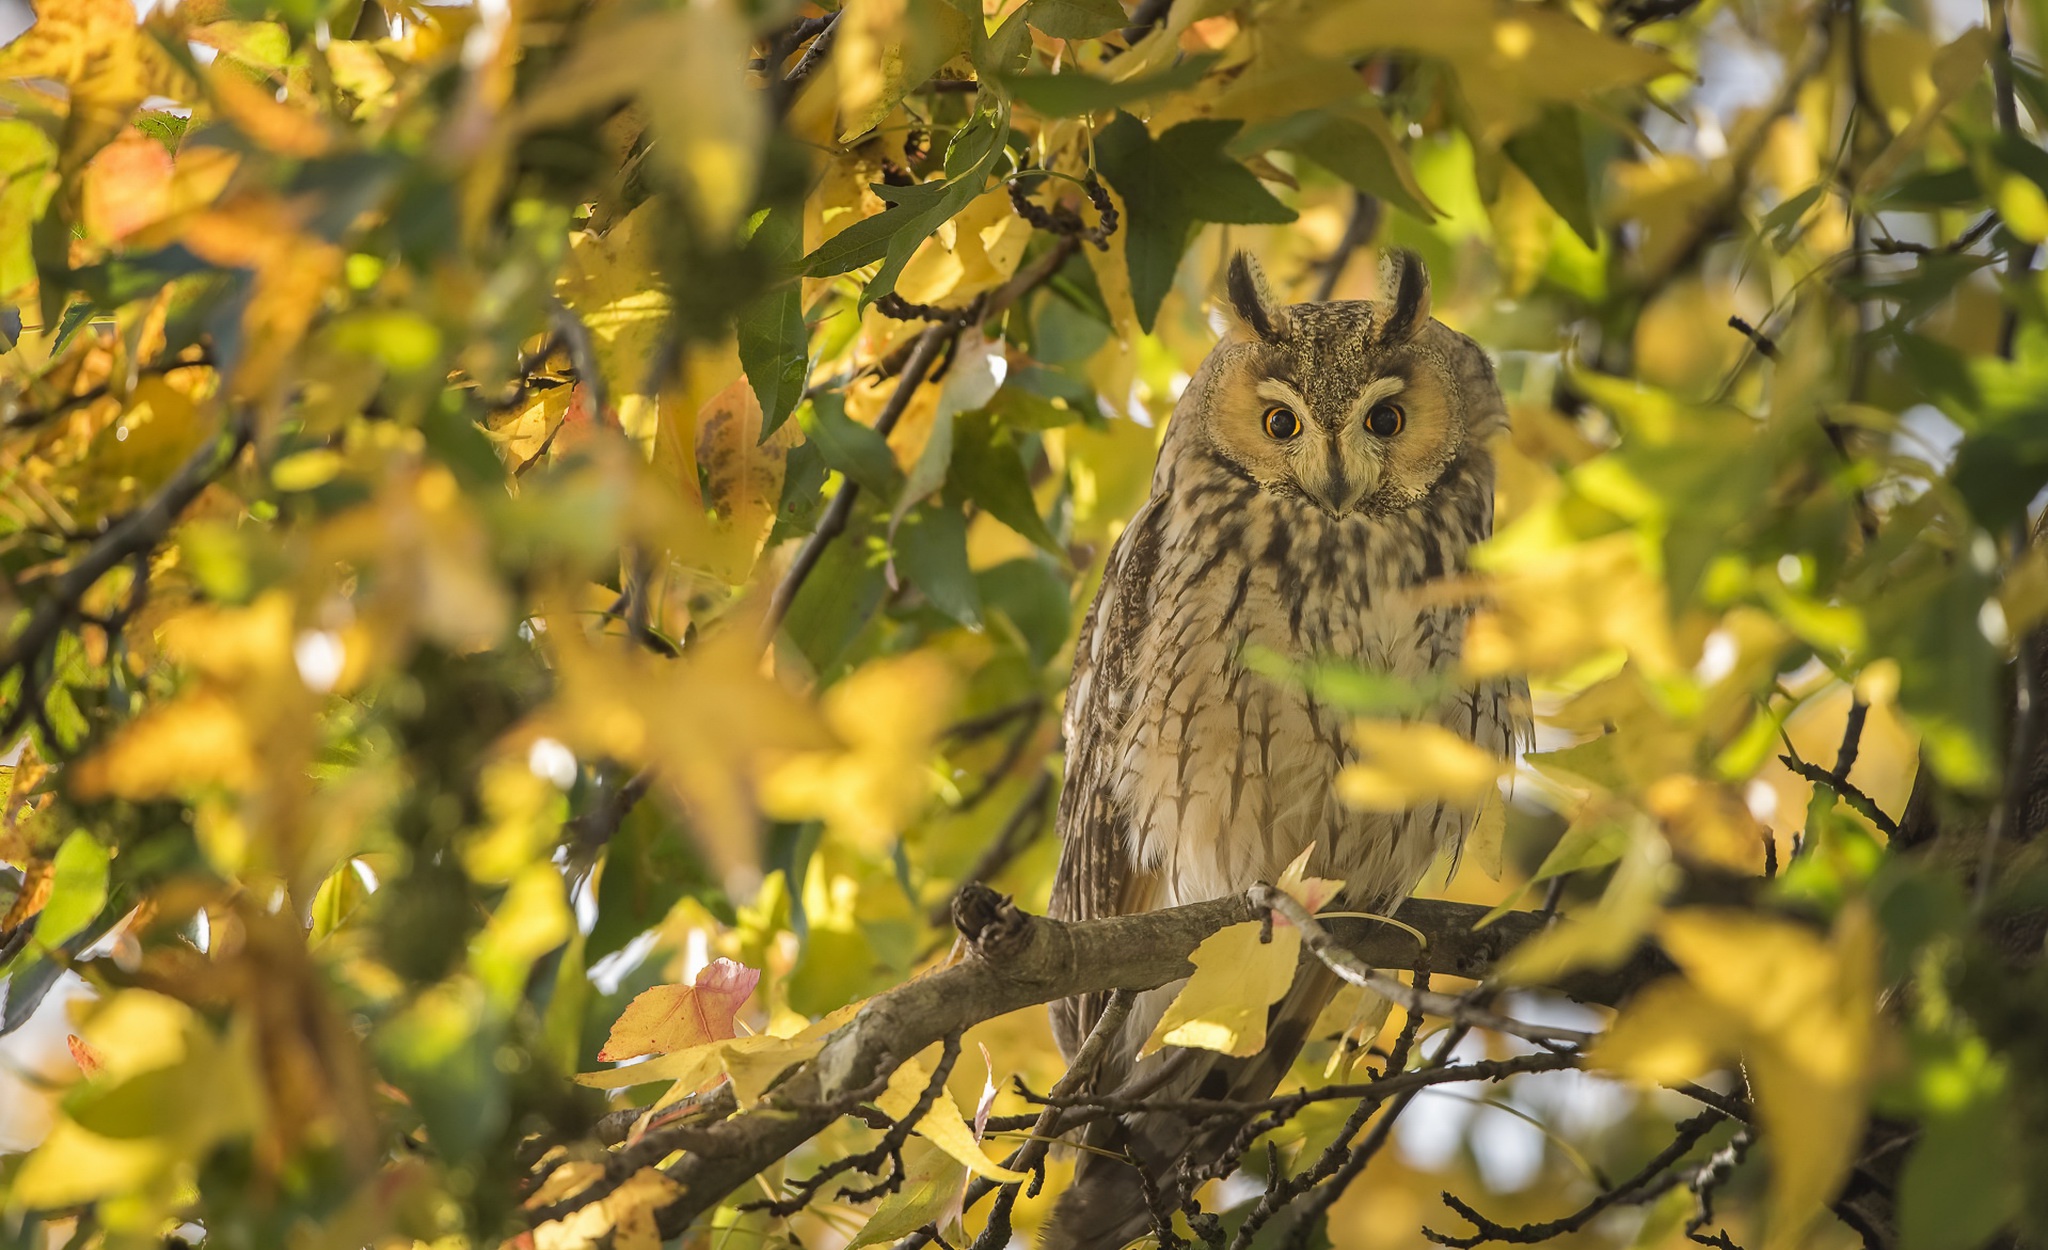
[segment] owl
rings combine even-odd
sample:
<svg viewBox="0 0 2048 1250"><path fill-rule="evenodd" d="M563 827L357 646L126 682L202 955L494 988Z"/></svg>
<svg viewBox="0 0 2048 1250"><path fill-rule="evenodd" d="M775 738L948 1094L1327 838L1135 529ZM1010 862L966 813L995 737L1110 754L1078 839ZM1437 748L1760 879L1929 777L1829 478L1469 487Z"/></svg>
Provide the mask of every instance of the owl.
<svg viewBox="0 0 2048 1250"><path fill-rule="evenodd" d="M1509 682L1460 683L1456 676L1468 604L1444 586L1492 529L1495 477L1489 437L1506 429L1507 415L1489 360L1475 342L1430 318L1430 281L1418 256L1391 252L1382 264L1382 300L1279 305L1251 255L1237 253L1226 272L1228 331L1184 389L1165 431L1148 500L1117 539L1079 640L1066 707L1067 776L1057 818L1063 844L1051 901L1054 916L1074 920L1140 912L1225 896L1276 876L1312 843L1311 873L1345 882L1348 907L1385 911L1410 894L1437 857L1462 845L1471 814L1442 805L1392 814L1357 811L1337 799L1336 776L1354 758L1341 712L1248 659L1261 651L1293 661L1333 661L1377 671L1442 694L1428 717L1504 757L1520 734L1518 693ZM1092 1125L1072 1184L1047 1228L1046 1247L1118 1248L1151 1228L1131 1154L1167 1190L1218 1143L1166 1109ZM1308 964L1275 1011L1264 1053L1241 1061L1171 1046L1140 1062L1135 1056L1178 986L1142 994L1092 1085L1154 1097L1265 1097L1284 1074L1337 983L1320 965ZM1054 1004L1054 1035L1070 1061L1103 1007L1099 995Z"/></svg>

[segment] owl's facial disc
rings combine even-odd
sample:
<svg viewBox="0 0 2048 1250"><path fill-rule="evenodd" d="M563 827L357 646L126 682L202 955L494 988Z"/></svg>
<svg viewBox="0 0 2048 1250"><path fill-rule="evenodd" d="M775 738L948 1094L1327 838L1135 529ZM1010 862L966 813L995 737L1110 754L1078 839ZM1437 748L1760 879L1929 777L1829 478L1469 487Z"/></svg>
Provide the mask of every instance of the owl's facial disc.
<svg viewBox="0 0 2048 1250"><path fill-rule="evenodd" d="M1378 490L1384 470L1381 452L1362 431L1365 412L1403 389L1403 379L1388 376L1371 383L1347 412L1316 412L1300 392L1285 381L1269 377L1257 383L1256 392L1263 407L1260 427L1280 458L1282 483L1307 498L1328 516L1339 517L1352 513Z"/></svg>

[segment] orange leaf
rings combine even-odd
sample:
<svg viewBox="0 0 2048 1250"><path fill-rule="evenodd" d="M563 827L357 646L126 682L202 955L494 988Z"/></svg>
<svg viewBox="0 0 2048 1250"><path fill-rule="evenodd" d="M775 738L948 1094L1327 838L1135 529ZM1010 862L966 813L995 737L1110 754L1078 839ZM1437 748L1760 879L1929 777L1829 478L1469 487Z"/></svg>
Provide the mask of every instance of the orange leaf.
<svg viewBox="0 0 2048 1250"><path fill-rule="evenodd" d="M639 994L615 1022L598 1059L614 1062L643 1055L666 1053L709 1042L734 1038L734 1017L759 982L760 972L728 959L719 958L700 971L693 986L675 985L656 986Z"/></svg>
<svg viewBox="0 0 2048 1250"><path fill-rule="evenodd" d="M66 1040L71 1056L83 1075L89 1078L96 1076L104 1066L104 1059L97 1050L76 1034L67 1034Z"/></svg>

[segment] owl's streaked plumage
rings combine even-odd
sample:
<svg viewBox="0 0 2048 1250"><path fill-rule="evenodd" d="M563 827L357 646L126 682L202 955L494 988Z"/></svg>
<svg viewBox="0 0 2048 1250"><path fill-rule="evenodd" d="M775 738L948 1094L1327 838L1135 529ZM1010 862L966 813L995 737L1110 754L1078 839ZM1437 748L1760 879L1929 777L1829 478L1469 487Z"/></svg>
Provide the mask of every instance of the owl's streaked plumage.
<svg viewBox="0 0 2048 1250"><path fill-rule="evenodd" d="M1118 539L1078 644L1066 711L1067 777L1058 817L1063 844L1051 909L1064 920L1132 913L1222 896L1276 876L1313 841L1312 873L1346 881L1351 905L1385 909L1411 892L1440 851L1460 846L1471 817L1447 806L1392 815L1356 811L1337 801L1334 778L1352 756L1341 715L1299 688L1248 668L1247 651L1353 663L1428 687L1456 689L1432 713L1441 725L1503 756L1517 734L1517 694L1506 681L1459 688L1454 679L1468 609L1439 585L1492 530L1494 468L1487 441L1507 424L1490 362L1475 342L1429 318L1429 279L1413 253L1394 253L1383 269L1384 300L1278 306L1249 255L1233 259L1227 287L1233 326L1185 388L1165 433L1149 499ZM1095 1085L1193 1089L1202 1083L1250 1098L1249 1084L1278 1081L1335 983L1306 973L1276 1014L1267 1055L1241 1062L1170 1050L1134 1067L1133 1057L1175 988L1144 995ZM1048 1246L1117 1246L1148 1229L1136 1177L1125 1164L1088 1153L1048 1236ZM1096 1135L1168 1168L1187 1144L1187 1124L1150 1111ZM1099 997L1055 1004L1055 1035L1070 1058L1102 1008Z"/></svg>

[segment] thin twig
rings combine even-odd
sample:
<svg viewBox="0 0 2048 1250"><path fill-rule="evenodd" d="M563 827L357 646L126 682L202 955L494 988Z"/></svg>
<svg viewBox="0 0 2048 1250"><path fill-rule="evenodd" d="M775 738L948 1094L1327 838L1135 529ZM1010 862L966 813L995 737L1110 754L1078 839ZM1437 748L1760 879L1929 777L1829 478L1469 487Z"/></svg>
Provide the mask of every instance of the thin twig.
<svg viewBox="0 0 2048 1250"><path fill-rule="evenodd" d="M1063 1098L1077 1095L1091 1082L1104 1054L1121 1032L1137 995L1133 990L1121 989L1111 992L1103 1010L1069 1067L1049 1091L1049 1097ZM1031 1139L1007 1158L1003 1165L1014 1172L1034 1172L1062 1128L1062 1109L1049 1103L1031 1126ZM1002 1184L987 1223L970 1250L1000 1250L1010 1241L1010 1215L1021 1185ZM964 1199L963 1210L974 1205L980 1195L970 1188ZM984 1181L982 1192L999 1186Z"/></svg>
<svg viewBox="0 0 2048 1250"><path fill-rule="evenodd" d="M1330 300L1341 277L1356 250L1370 242L1377 230L1381 215L1381 204L1377 197L1358 190L1354 195L1352 208L1345 230L1332 254L1315 265L1320 271L1314 298L1317 303Z"/></svg>
<svg viewBox="0 0 2048 1250"><path fill-rule="evenodd" d="M784 620L796 596L829 545L845 531L861 488L849 477L844 479L816 529L805 541L771 597L763 628L765 634L772 636ZM902 415L937 356L954 331L949 324L936 324L921 332L897 385L875 423L875 431L885 439Z"/></svg>
<svg viewBox="0 0 2048 1250"><path fill-rule="evenodd" d="M1517 1021L1490 1011L1466 997L1439 994L1406 985L1393 976L1367 966L1340 943L1295 899L1270 885L1257 882L1246 894L1254 905L1284 917L1301 930L1303 943L1328 967L1347 983L1370 990L1414 1012L1426 1012L1462 1023L1535 1041L1549 1041L1584 1045L1592 1042L1594 1035L1584 1031Z"/></svg>
<svg viewBox="0 0 2048 1250"><path fill-rule="evenodd" d="M10 432L34 428L91 404L114 393L113 381L103 382L75 395L64 397L47 408L18 411L8 415L0 427ZM163 376L186 369L214 367L216 362L210 351L202 348L196 356L152 363L135 371L134 378Z"/></svg>
<svg viewBox="0 0 2048 1250"><path fill-rule="evenodd" d="M1790 754L1780 754L1779 760L1795 774L1815 784L1828 787L1853 809L1865 816L1890 839L1898 834L1898 823L1883 811L1866 793L1843 777Z"/></svg>
<svg viewBox="0 0 2048 1250"><path fill-rule="evenodd" d="M249 412L237 407L221 435L204 440L145 506L116 523L72 566L49 582L47 589L33 587L41 595L25 626L0 648L0 675L17 668L23 674L17 703L0 722L0 741L11 741L27 717L41 714L42 696L29 678L67 623L75 619L82 599L101 578L125 561L154 550L185 510L227 466L231 466L253 436L253 419Z"/></svg>
<svg viewBox="0 0 2048 1250"><path fill-rule="evenodd" d="M1440 1196L1445 1204L1474 1226L1475 1232L1464 1236L1450 1236L1425 1227L1421 1234L1431 1242L1457 1250L1467 1250L1491 1242L1534 1245L1582 1229L1601 1213L1620 1203L1641 1201L1661 1194L1680 1179L1670 1170L1726 1117L1710 1108L1677 1125L1673 1140L1627 1180L1602 1192L1572 1214L1549 1221L1511 1226L1496 1223L1447 1191Z"/></svg>

